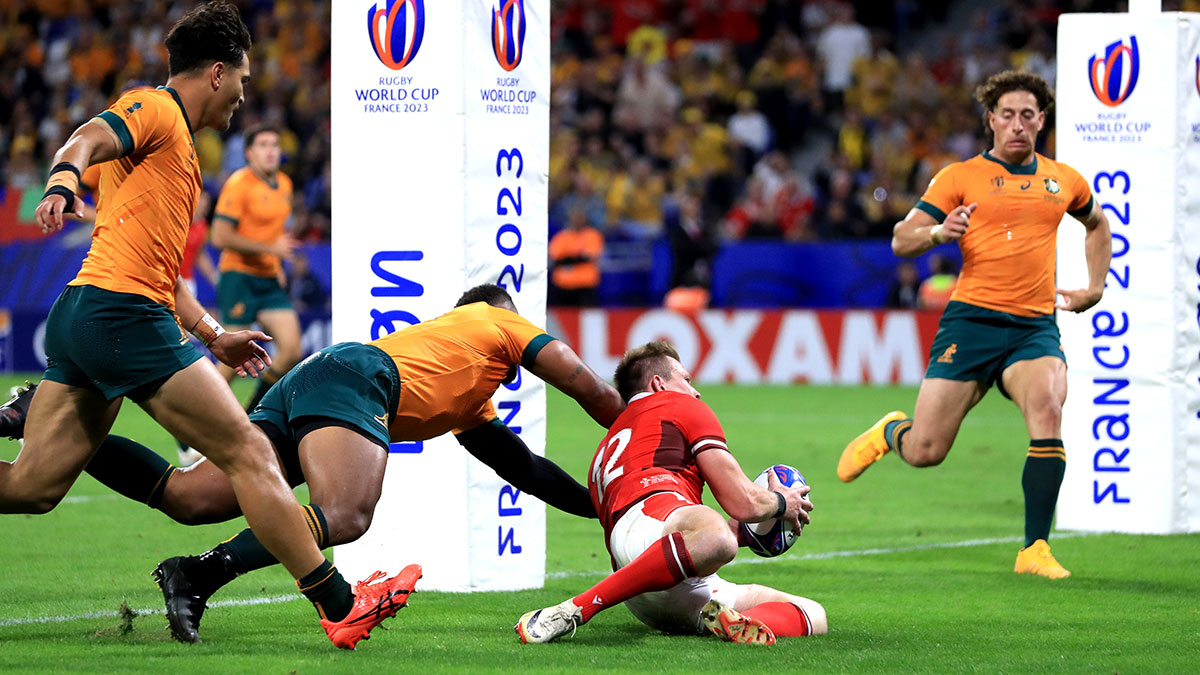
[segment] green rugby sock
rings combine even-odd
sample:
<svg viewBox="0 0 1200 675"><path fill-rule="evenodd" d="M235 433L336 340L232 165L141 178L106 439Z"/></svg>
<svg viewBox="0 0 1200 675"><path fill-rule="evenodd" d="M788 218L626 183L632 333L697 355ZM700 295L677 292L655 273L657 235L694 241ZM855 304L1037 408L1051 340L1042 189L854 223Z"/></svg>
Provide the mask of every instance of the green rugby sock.
<svg viewBox="0 0 1200 675"><path fill-rule="evenodd" d="M337 570L330 561L326 560L316 569L296 582L300 590L313 604L321 618L335 622L343 620L350 612L353 606L354 596L350 585Z"/></svg>
<svg viewBox="0 0 1200 675"><path fill-rule="evenodd" d="M146 504L152 508L157 508L169 479L176 469L169 462L147 447L123 436L109 435L101 444L85 468L86 472L107 487L128 498Z"/></svg>
<svg viewBox="0 0 1200 675"><path fill-rule="evenodd" d="M902 458L902 444L904 436L911 430L913 423L912 418L905 418L905 419L893 421L885 425L884 430L884 435L890 449L894 451Z"/></svg>
<svg viewBox="0 0 1200 675"><path fill-rule="evenodd" d="M250 529L246 528L230 539L218 545L214 550L219 549L231 558L231 570L236 576L251 571L277 564L278 560L265 548ZM320 506L310 504L302 507L308 525L319 548L324 549L329 544L327 523Z"/></svg>
<svg viewBox="0 0 1200 675"><path fill-rule="evenodd" d="M1030 442L1022 477L1022 484L1025 500L1025 546L1027 547L1039 539L1048 540L1058 494L1065 471L1065 453L1061 439L1035 439Z"/></svg>
<svg viewBox="0 0 1200 675"><path fill-rule="evenodd" d="M205 595L209 595L238 576L251 571L277 564L278 560L264 547L251 530L247 528L202 555L189 557L181 564L190 582ZM312 504L302 506L307 523L319 548L324 549L329 544L327 523L320 507Z"/></svg>

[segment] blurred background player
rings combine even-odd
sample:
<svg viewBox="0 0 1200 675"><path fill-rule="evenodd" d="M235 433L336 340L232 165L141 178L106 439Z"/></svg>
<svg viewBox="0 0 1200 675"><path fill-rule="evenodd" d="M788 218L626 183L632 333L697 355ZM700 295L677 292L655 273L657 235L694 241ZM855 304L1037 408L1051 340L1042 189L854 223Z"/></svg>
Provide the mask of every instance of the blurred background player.
<svg viewBox="0 0 1200 675"><path fill-rule="evenodd" d="M75 130L56 154L45 193L36 211L36 221L44 233L63 229L65 212L83 217L82 201L76 195L84 170L101 163L96 221L87 258L50 310L46 323L47 370L27 412L22 453L12 462L0 462L0 513L45 513L59 503L110 430L124 398L129 397L174 436L194 446L224 470L249 523L284 564L316 608L328 636L340 646L350 646L402 606L419 571L353 590L315 545L301 509L282 476L267 438L249 420L216 370L190 343L181 326L187 326L216 356L240 373L257 374L271 363L265 351L254 340L270 339L257 331L225 332L178 279L181 256L203 183L192 136L198 128L228 129L250 76L250 35L236 8L220 0L195 8L177 21L165 38L170 71L165 87L128 91L107 109Z"/></svg>
<svg viewBox="0 0 1200 675"><path fill-rule="evenodd" d="M623 602L641 622L664 632L713 633L730 642L773 644L776 637L827 633L826 613L819 603L760 585L739 585L725 581L715 574L738 553L738 522L760 522L778 517L796 522L796 526L810 522L809 486L790 488L780 485L773 472L769 474L770 489L763 489L747 478L727 447L722 426L711 409L702 402L674 348L666 342L654 342L629 351L616 368L615 385L627 406L601 443L592 464L588 483L613 563L614 573L587 591L560 604L524 614L515 627L523 643L546 643L574 630L602 610ZM705 482L731 519L700 503Z"/></svg>
<svg viewBox="0 0 1200 675"><path fill-rule="evenodd" d="M212 220L212 242L222 250L219 262L220 277L217 287L217 299L222 319L232 329L248 328L256 322L272 337L275 350L271 367L260 376L258 385L245 410L252 411L269 387L301 359L300 322L287 293L283 262L291 260L298 242L285 230L292 208L292 180L280 170L281 159L280 130L257 124L244 132L244 152L246 166L234 172L225 183L220 193ZM221 368L228 381L235 375L231 369Z"/></svg>
<svg viewBox="0 0 1200 675"><path fill-rule="evenodd" d="M1066 364L1054 315L1056 294L1062 298L1057 308L1080 313L1100 302L1111 257L1111 233L1106 217L1084 180L1075 169L1034 152L1035 143L1054 95L1043 79L1031 73L1011 70L992 75L975 93L984 108L986 127L993 140L992 148L969 160L951 165L938 173L915 208L895 228L891 246L897 255L913 258L944 242L958 242L964 258L962 274L942 317L912 418L900 411L890 412L846 447L838 464L838 477L849 483L890 450L914 467L939 465L949 453L964 416L979 402L993 383L1021 409L1030 438L1022 480L1025 502L1025 546L1017 555L1014 571L1058 579L1071 575L1051 554L1048 539L1065 464L1060 418L1067 391ZM1084 223L1089 286L1082 290L1055 287L1056 233L1065 212Z"/></svg>
<svg viewBox="0 0 1200 675"><path fill-rule="evenodd" d="M292 484L308 483L311 503L304 509L320 548L358 540L369 527L382 489L389 442L425 440L452 431L461 445L517 488L575 516L595 517L596 512L586 489L549 460L532 454L522 440L500 421L490 400L500 385L515 380L521 366L575 399L599 424L608 427L625 406L616 390L590 370L570 348L519 316L507 291L489 283L466 291L452 312L365 344L350 342L333 345L306 360L272 387L250 419L267 433ZM92 476L119 493L158 509L184 524L221 523L240 514L228 477L208 461L179 472L154 452L122 437L109 436L86 469ZM200 620L208 598L238 575L278 563L248 528L201 556L169 558L155 571L165 597L172 634L181 641L197 642Z"/></svg>

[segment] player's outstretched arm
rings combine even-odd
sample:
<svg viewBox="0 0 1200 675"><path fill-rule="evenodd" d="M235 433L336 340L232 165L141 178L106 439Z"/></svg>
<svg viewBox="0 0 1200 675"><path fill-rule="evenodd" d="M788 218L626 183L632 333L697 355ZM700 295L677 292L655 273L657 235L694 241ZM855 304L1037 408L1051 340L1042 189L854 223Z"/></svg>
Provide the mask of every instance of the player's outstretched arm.
<svg viewBox="0 0 1200 675"><path fill-rule="evenodd" d="M939 224L933 216L923 210L915 208L910 211L906 218L895 225L891 243L894 254L901 257L916 257L942 243L955 242L964 236L969 226L969 218L978 206L973 204L956 207L946 217L944 222Z"/></svg>
<svg viewBox="0 0 1200 675"><path fill-rule="evenodd" d="M703 450L695 457L702 476L712 491L717 501L729 516L737 521L751 523L764 521L773 518L785 518L799 525L807 524L812 521L808 513L814 506L805 498L811 488L806 485L793 488L782 486L770 471L768 475L768 489L762 488L748 478L730 453L719 449ZM780 512L780 500L778 494L783 496L784 509Z"/></svg>
<svg viewBox="0 0 1200 675"><path fill-rule="evenodd" d="M234 369L239 375L256 377L271 365L270 356L258 342L273 339L261 331L249 330L226 332L195 298L182 279L178 279L175 289L176 313L182 326L186 328L206 346L218 360Z"/></svg>
<svg viewBox="0 0 1200 675"><path fill-rule="evenodd" d="M76 197L83 172L92 164L105 162L120 157L121 144L112 128L99 118L93 118L76 129L55 155L45 195L35 212L35 221L43 233L61 230L64 224L64 213L74 214L78 219L85 216L84 202Z"/></svg>
<svg viewBox="0 0 1200 675"><path fill-rule="evenodd" d="M588 489L550 460L533 454L522 440L505 425L497 419L474 428L457 434L456 439L475 457L493 469L499 477L505 480L521 491L536 497L554 508L585 518L597 518Z"/></svg>
<svg viewBox="0 0 1200 675"><path fill-rule="evenodd" d="M554 340L543 347L538 353L530 370L537 376L574 399L599 424L608 428L624 409L624 403L615 389L586 365L571 348L561 341Z"/></svg>
<svg viewBox="0 0 1200 675"><path fill-rule="evenodd" d="M1112 257L1112 237L1109 223L1100 204L1093 201L1092 211L1080 220L1087 230L1084 243L1085 253L1089 274L1089 286L1085 289L1067 289L1057 288L1056 292L1062 299L1057 304L1058 308L1074 312L1083 312L1097 304L1102 297Z"/></svg>

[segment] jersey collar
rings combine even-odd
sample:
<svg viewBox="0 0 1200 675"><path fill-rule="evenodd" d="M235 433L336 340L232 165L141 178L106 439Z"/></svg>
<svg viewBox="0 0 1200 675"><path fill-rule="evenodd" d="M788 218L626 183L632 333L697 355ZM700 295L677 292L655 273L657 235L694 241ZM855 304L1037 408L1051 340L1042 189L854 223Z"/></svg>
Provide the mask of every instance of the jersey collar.
<svg viewBox="0 0 1200 675"><path fill-rule="evenodd" d="M646 392L641 392L631 397L628 403L632 403L640 399L650 396L653 392L644 391Z"/></svg>
<svg viewBox="0 0 1200 675"><path fill-rule="evenodd" d="M1036 153L1035 152L1033 162L1027 165L1017 165L1006 162L994 156L986 149L982 154L983 158L999 164L1005 168L1010 174L1017 175L1036 175L1038 162Z"/></svg>
<svg viewBox="0 0 1200 675"><path fill-rule="evenodd" d="M173 88L161 85L155 89L167 91L172 97L177 104L182 114L189 132L194 138L194 132L192 128L186 111L178 94Z"/></svg>

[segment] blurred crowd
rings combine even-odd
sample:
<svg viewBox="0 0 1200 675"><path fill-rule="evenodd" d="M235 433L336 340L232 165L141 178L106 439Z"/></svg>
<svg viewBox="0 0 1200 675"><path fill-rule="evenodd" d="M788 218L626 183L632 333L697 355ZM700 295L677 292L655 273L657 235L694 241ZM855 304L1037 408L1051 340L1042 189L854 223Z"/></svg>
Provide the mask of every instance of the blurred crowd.
<svg viewBox="0 0 1200 675"><path fill-rule="evenodd" d="M594 303L596 286L605 272L644 269L651 264L651 246L669 245L674 262L669 286L705 287L713 255L727 242L750 239L794 241L887 237L941 167L985 149L979 109L970 94L988 74L1010 67L1025 68L1055 82L1055 22L1063 11L1110 11L1124 8L1117 0L999 0L995 3L901 0L887 3L837 0L551 0L552 57L550 193L551 233L563 232L551 253L557 300ZM188 4L157 0L5 0L0 9L0 169L5 185L38 194L53 154L70 132L128 88L166 81L164 33ZM263 121L281 128L285 170L297 185L292 231L300 241L327 241L330 230L330 3L293 0L239 0L254 39L253 75L244 107L227 134L203 129L195 138L207 189L215 196L227 175L244 164L240 129ZM1038 150L1053 153L1052 123Z"/></svg>
<svg viewBox="0 0 1200 675"><path fill-rule="evenodd" d="M158 86L167 80L165 32L192 3L157 0L4 0L0 6L0 171L6 187L22 189L39 198L53 154L76 127L109 106L121 92L139 86ZM205 128L194 137L207 192L214 198L228 175L244 165L241 129L262 122L280 128L285 170L295 183L292 231L302 241L328 241L330 229L330 3L295 0L244 0L237 2L253 37L252 75L243 109L233 117L233 126L226 134Z"/></svg>
<svg viewBox="0 0 1200 675"><path fill-rule="evenodd" d="M670 286L704 286L711 258L725 242L749 239L803 241L890 236L892 226L910 210L938 169L985 149L980 110L972 98L973 88L993 72L1015 67L1028 69L1055 83L1055 26L1062 11L1111 11L1118 3L1081 0L1012 0L988 4L941 1L849 2L838 0L624 0L614 3L585 0L552 0L551 227L577 232L586 226L604 235L603 269L627 269L640 243L650 238L670 242L675 260ZM1053 153L1051 124L1039 150Z"/></svg>

